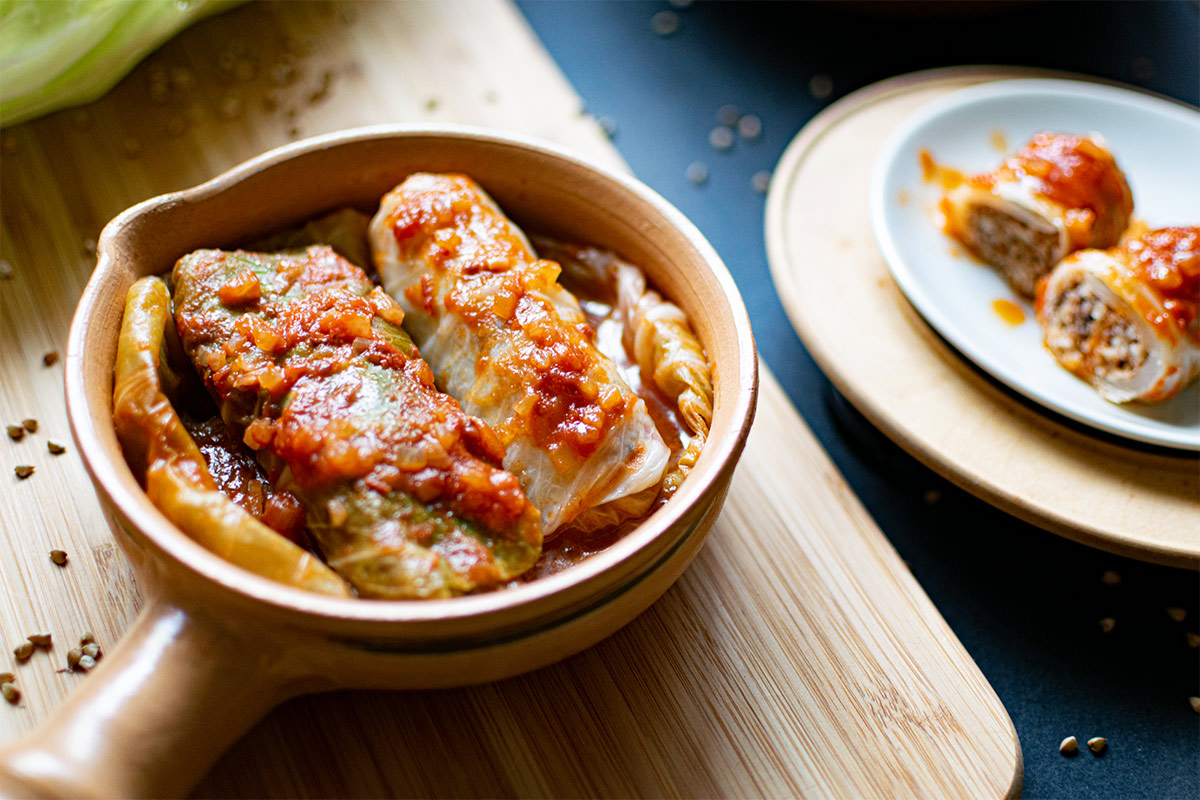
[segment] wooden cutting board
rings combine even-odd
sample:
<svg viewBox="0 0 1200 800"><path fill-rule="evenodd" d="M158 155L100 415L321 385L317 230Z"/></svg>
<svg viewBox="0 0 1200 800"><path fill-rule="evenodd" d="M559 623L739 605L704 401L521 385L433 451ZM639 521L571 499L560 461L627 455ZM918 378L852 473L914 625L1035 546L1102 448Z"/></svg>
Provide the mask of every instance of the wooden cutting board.
<svg viewBox="0 0 1200 800"><path fill-rule="evenodd" d="M878 796L998 796L1019 793L1022 775L1020 745L1002 704L764 368L759 413L724 511L697 561L664 598L616 636L560 664L494 685L436 692L348 692L291 700L238 742L196 790L200 796ZM0 743L31 729L86 675L61 673L66 651L86 629L111 651L141 602L136 578L112 538L66 428L59 364L43 366L43 355L63 348L71 314L93 263L90 246L107 219L144 198L198 183L246 158L297 137L382 121L467 122L539 135L616 166L622 162L513 6L496 2L317 3L253 4L205 21L171 41L99 102L0 132L0 254L15 274L0 283L0 406L6 423L36 417L38 432L1 444L0 672L15 667L10 650L30 632L53 632L56 645L16 668L21 704L0 704ZM58 547L71 554L66 567L52 565L47 552ZM18 463L37 467L26 481L13 477ZM62 456L47 452L50 438L68 445Z"/></svg>

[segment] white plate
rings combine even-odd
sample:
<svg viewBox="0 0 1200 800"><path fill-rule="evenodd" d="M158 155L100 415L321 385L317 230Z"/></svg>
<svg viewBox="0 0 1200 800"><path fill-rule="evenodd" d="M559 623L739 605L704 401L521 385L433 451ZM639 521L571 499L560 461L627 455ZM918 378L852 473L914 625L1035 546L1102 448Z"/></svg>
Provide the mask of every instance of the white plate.
<svg viewBox="0 0 1200 800"><path fill-rule="evenodd" d="M1017 80L994 82L956 92L926 106L906 120L889 139L875 164L870 196L872 225L891 271L906 296L933 327L976 364L1018 392L1069 418L1123 437L1169 447L1200 450L1200 391L1195 383L1169 401L1155 405L1107 403L1089 386L1058 366L1043 344L1031 304L1017 296L997 271L974 260L940 229L935 211L941 188L923 180L918 152L928 149L938 164L957 168L968 174L987 171L1003 160L1002 143L1015 150L1039 130L1102 134L1132 187L1136 215L1153 227L1200 223L1200 113L1167 101L1115 87L1065 80ZM1023 309L1026 321L1013 327L991 308L997 298L1012 301Z"/></svg>

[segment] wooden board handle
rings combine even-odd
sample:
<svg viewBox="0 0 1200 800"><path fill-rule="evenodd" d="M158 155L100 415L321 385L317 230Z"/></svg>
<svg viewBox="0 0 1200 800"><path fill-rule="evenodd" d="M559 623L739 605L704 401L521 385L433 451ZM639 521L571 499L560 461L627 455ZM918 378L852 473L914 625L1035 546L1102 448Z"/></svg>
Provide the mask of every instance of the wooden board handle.
<svg viewBox="0 0 1200 800"><path fill-rule="evenodd" d="M215 618L185 610L170 602L150 601L110 657L106 657L45 723L25 738L0 751L0 798L38 797L121 798L183 796L228 746L289 693L279 688L290 683L275 664L285 661L245 632L236 632Z"/></svg>

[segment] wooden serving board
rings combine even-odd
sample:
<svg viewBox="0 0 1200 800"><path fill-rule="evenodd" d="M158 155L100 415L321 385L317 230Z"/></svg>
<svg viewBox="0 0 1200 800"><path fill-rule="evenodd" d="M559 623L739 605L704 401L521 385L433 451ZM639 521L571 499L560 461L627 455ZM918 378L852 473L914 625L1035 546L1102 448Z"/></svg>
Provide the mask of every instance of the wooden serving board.
<svg viewBox="0 0 1200 800"><path fill-rule="evenodd" d="M992 381L943 340L907 301L889 271L874 237L867 202L874 159L891 133L909 114L950 92L986 81L1020 77L1079 77L1007 68L955 68L893 78L843 98L810 122L787 149L775 173L767 210L767 245L772 274L790 319L813 357L838 388L872 422L912 454L966 490L1023 519L1077 541L1134 558L1193 569L1200 568L1200 460L1195 453L1139 446L1066 422Z"/></svg>
<svg viewBox="0 0 1200 800"><path fill-rule="evenodd" d="M518 678L474 688L431 692L346 692L293 700L274 712L231 750L196 790L200 796L973 796L1013 795L1021 790L1022 758L1013 727L994 693L765 369L758 417L721 517L695 564L662 600L611 639L565 662ZM0 133L0 253L16 274L0 284L0 407L6 422L37 417L38 432L0 445L0 639L0 672L14 667L24 696L16 707L0 703L0 742L12 740L41 721L85 675L60 672L67 650L86 629L111 651L141 602L136 578L113 540L67 431L59 365L43 366L43 354L63 349L72 310L93 264L88 244L107 220L134 202L200 182L252 155L296 137L381 121L467 122L537 134L617 166L620 159L511 4L482 2L252 4L200 23L154 54L112 92L84 109L59 113ZM16 667L10 648L37 630L54 633L54 648ZM55 547L71 554L67 567L54 566L46 554ZM12 476L21 462L38 470L24 482ZM63 456L46 452L50 437L68 445Z"/></svg>

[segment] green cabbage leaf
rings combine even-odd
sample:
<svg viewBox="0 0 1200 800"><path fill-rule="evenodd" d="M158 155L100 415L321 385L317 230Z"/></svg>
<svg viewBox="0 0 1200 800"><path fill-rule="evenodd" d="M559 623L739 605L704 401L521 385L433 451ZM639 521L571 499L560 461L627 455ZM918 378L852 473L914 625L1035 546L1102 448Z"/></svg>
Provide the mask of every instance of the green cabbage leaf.
<svg viewBox="0 0 1200 800"><path fill-rule="evenodd" d="M236 5L238 0L0 0L0 125L9 126L55 110L92 101L110 89L142 59L177 32L200 18Z"/></svg>

